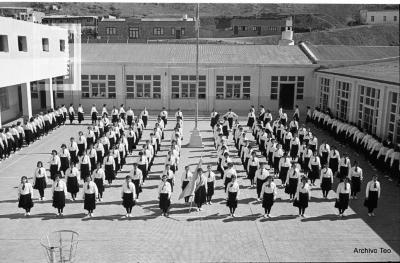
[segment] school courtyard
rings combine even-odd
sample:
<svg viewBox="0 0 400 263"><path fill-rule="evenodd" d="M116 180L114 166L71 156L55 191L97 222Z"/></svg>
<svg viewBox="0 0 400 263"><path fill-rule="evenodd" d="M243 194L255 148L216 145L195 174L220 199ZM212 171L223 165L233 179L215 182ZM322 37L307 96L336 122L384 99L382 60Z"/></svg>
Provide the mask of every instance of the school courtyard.
<svg viewBox="0 0 400 263"><path fill-rule="evenodd" d="M368 217L363 202L366 183L376 171L365 160L350 149L345 149L323 132L312 127L320 142L324 137L331 144L337 145L340 152L349 151L351 160L357 159L364 171L363 189L358 200L352 200L344 218L339 218L334 207L335 192L331 191L328 200L323 199L319 187L314 187L306 218L297 217L298 211L288 199L288 195L279 189L277 200L272 209L273 218L263 218L261 203L256 201L256 190L251 188L238 158L234 156L235 166L239 173L241 192L235 218L230 217L224 199L222 180L218 180L212 205L205 205L203 211L189 213L188 205L179 199L181 174L185 165L191 165L192 172L202 155L205 164L211 163L216 169L216 157L208 117L201 117L199 123L205 149L182 148L181 159L174 189L170 217L163 217L158 209L157 190L170 137L172 122L168 124L165 139L162 144L162 150L156 158L149 180L145 184L139 202L132 210L133 218L122 218L125 212L121 204L121 185L132 166L133 156L128 157L126 165L111 187L106 188L103 202L98 203L93 218L86 217L81 197L82 191L78 194L79 200L73 202L68 199L62 219L55 216L56 209L52 207L50 187L45 190L46 201L35 201L31 217L23 217L23 210L17 208L17 186L22 175L32 177L37 160L47 162L52 149L57 149L72 136L76 136L79 130L87 131L85 125L69 125L59 128L43 139L26 148L0 164L0 226L0 262L45 262L45 255L39 241L47 232L64 229L73 230L79 233L79 239L76 262L236 262L359 261L400 261L400 199L399 188L388 177L380 176L382 194L375 217ZM190 132L194 125L193 116L184 120L184 138L183 145L188 143ZM144 132L143 139L149 138L150 130ZM153 127L155 118L151 118L148 129ZM235 147L230 137L231 151ZM39 194L35 191L35 200ZM243 117L241 123L246 124Z"/></svg>

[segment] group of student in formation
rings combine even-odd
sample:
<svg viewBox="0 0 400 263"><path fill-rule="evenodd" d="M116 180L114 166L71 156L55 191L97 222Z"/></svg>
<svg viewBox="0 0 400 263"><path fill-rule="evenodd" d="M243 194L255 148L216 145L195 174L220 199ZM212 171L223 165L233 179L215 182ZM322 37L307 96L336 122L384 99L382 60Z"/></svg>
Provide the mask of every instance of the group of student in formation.
<svg viewBox="0 0 400 263"><path fill-rule="evenodd" d="M281 108L278 117L274 119L270 111L261 106L257 115L253 105L249 111L247 125L240 125L236 114L230 109L221 117L214 109L211 115L211 125L214 135L214 142L218 157L217 170L221 175L231 216L235 216L240 189L228 142L231 133L239 157L245 170L251 186L255 188L257 197L265 211L264 217L271 217L271 209L277 196L277 185L274 179L280 179L281 186L299 210L299 215L304 217L305 210L311 197L310 190L319 178L323 197L327 199L335 177L340 180L336 192L335 206L339 211L339 216L344 216L344 212L348 207L350 198L357 199L357 193L361 191L363 172L355 160L352 165L348 154L340 154L338 150L324 141L318 146L318 138L304 124L299 128L300 113L297 106L291 122ZM53 206L58 209L59 216L63 214L66 192L70 193L73 201L79 191L79 178L84 181L83 189L84 207L92 217L97 201L102 201L105 180L110 186L118 171L122 169L127 155L131 155L138 144L147 125L148 113L145 108L136 119L131 108L125 112L122 104L119 110L113 107L110 120L104 104L100 119L94 104L91 110L92 123L86 134L79 132L78 139L70 138L70 143L62 145L60 151L53 150L49 163L50 176L52 180ZM122 186L121 194L127 217L131 217L131 211L137 200L163 140L168 114L164 107L158 117L150 137L142 147L130 173ZM175 175L178 170L181 142L183 135L183 115L179 108L175 115L176 122L158 190L159 205L163 215L167 217L171 203L170 199L175 185ZM192 195L198 211L202 210L202 204L211 204L217 177L209 164L206 171L202 171L202 159L193 174L187 165L181 175L181 185L182 191L179 199L184 198L187 203ZM19 198L19 206L25 209L28 216L33 205L32 199L33 189L38 189L42 201L46 184L46 172L42 162L38 162L33 179L33 188L24 175L18 188ZM372 217L382 191L376 175L367 184L364 204L368 209L368 215ZM308 110L306 122L313 121L319 126L324 124L319 121L320 112ZM258 152L248 138L246 131L250 131L258 147ZM74 121L74 110L72 104L68 111L70 122ZM78 109L78 122L83 120L83 110L81 105ZM371 154L375 154L375 149L379 149L378 158L383 154L379 148L373 146ZM389 155L392 163L396 164L396 155ZM327 127L333 129L340 126L336 123ZM343 138L339 128L337 139ZM265 156L266 162L260 161Z"/></svg>

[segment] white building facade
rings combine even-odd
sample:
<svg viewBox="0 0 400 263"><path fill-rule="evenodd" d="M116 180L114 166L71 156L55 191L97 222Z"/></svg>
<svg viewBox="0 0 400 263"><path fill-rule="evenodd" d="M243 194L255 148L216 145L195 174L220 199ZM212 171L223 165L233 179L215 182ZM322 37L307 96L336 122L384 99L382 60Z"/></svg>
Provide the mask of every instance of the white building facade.
<svg viewBox="0 0 400 263"><path fill-rule="evenodd" d="M360 19L363 24L399 24L399 10L390 10L376 11L360 10Z"/></svg>
<svg viewBox="0 0 400 263"><path fill-rule="evenodd" d="M0 17L0 104L1 108L0 113L0 124L21 116L32 117L32 97L42 97L44 102L45 108L49 108L54 105L53 78L68 75L69 46L68 39L68 30L60 28L17 20L10 18ZM32 90L31 82L38 81L43 81L44 85L43 90L32 94Z"/></svg>

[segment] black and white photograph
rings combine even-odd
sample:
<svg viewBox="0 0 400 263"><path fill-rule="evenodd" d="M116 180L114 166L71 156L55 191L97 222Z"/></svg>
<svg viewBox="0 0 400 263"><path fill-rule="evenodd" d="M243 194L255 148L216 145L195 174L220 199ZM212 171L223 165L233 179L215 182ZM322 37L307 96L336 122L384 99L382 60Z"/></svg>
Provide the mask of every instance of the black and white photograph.
<svg viewBox="0 0 400 263"><path fill-rule="evenodd" d="M400 262L400 74L399 1L394 1L264 1L106 1L24 2L0 0L0 263L34 263L183 262Z"/></svg>

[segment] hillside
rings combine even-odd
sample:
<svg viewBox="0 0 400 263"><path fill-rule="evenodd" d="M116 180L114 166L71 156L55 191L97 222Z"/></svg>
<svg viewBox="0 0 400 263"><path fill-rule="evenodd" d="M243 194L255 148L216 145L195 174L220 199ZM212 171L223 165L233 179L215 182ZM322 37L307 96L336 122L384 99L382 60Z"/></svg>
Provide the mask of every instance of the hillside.
<svg viewBox="0 0 400 263"><path fill-rule="evenodd" d="M399 25L369 25L367 26L359 26L347 28L305 33L298 33L294 34L294 39L295 43L302 41L309 42L315 45L319 45L323 44L328 45L350 45L373 46L400 46L399 37ZM215 38L203 39L200 41L211 43L210 42L240 44L260 44L275 45L279 42L280 36L253 37L231 38ZM180 42L193 42L196 40L192 39L190 40L180 40ZM171 42L179 42L179 40L168 41Z"/></svg>

